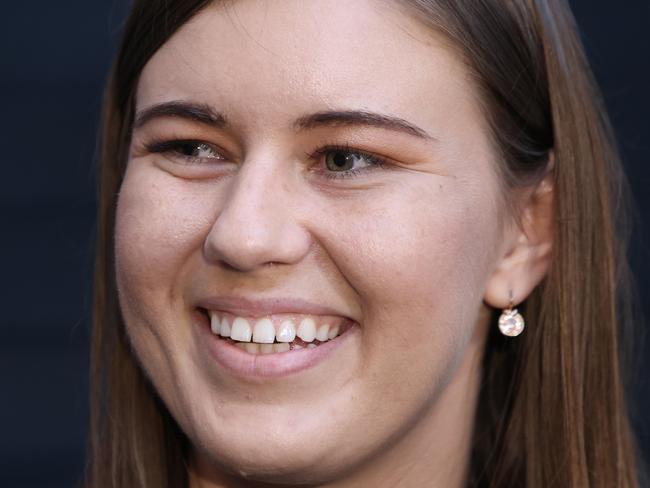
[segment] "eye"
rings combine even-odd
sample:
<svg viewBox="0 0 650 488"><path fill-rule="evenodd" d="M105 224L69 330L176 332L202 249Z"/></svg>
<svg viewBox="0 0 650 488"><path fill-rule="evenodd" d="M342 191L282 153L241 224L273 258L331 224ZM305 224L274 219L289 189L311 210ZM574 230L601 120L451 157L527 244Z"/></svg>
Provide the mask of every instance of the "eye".
<svg viewBox="0 0 650 488"><path fill-rule="evenodd" d="M323 159L323 164L327 170L318 170L327 178L333 179L350 178L358 176L362 173L379 169L383 167L386 163L384 159L375 155L361 151L345 146L334 146L330 145L319 149L310 155L310 159L319 160Z"/></svg>
<svg viewBox="0 0 650 488"><path fill-rule="evenodd" d="M364 159L360 154L338 150L336 151L331 151L325 155L325 160L327 168L332 171L347 170L353 169L356 163Z"/></svg>
<svg viewBox="0 0 650 488"><path fill-rule="evenodd" d="M180 154L186 157L203 159L204 158L222 158L212 147L205 143L189 141L179 141L175 150Z"/></svg>
<svg viewBox="0 0 650 488"><path fill-rule="evenodd" d="M154 141L147 144L146 149L151 153L165 154L174 159L178 159L188 163L202 163L210 160L214 161L216 160L221 161L226 159L217 148L203 141L187 140L166 140L162 141Z"/></svg>

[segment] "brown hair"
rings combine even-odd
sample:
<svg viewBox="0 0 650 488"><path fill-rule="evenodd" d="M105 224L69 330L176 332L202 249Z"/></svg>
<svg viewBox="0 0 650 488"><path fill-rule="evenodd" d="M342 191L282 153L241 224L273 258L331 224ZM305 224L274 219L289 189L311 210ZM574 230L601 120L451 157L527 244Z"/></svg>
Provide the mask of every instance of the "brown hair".
<svg viewBox="0 0 650 488"><path fill-rule="evenodd" d="M504 338L491 326L483 362L483 377L475 425L470 472L470 486L538 488L556 486L637 488L641 471L625 401L624 378L620 362L629 290L624 223L624 179L609 124L580 42L571 12L564 0L400 0L407 11L446 35L465 61L480 90L494 145L504 163L500 169L505 188L536 184L548 169L548 156L552 150L555 197L554 256L549 273L520 308L531 326L518 340ZM134 486L158 488L187 486L187 440L159 399L132 354L118 307L114 275L113 234L116 201L127 158L138 77L148 60L181 26L208 4L209 0L136 0L125 28L123 40L110 77L104 104L91 368L91 405L88 486L95 488Z"/></svg>

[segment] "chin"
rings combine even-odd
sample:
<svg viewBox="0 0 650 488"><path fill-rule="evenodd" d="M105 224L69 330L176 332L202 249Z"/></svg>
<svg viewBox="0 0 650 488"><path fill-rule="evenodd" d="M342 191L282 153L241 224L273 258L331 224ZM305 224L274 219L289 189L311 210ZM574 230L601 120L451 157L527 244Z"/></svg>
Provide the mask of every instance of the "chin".
<svg viewBox="0 0 650 488"><path fill-rule="evenodd" d="M308 441L302 436L296 438L289 436L277 437L273 432L255 434L249 433L239 442L234 442L232 437L228 439L228 445L210 441L203 443L199 440L193 441L194 446L200 446L200 451L196 450L192 453L204 478L217 477L222 473L247 480L277 484L309 484L330 482L344 476L354 465L354 460L342 453L340 448L343 444L312 435ZM327 449L328 444L338 446L339 455L333 456L334 449Z"/></svg>

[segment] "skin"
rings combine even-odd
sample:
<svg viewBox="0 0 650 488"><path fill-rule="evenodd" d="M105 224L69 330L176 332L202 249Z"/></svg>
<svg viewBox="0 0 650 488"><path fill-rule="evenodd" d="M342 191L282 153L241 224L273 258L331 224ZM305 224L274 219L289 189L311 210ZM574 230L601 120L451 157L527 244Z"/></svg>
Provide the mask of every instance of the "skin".
<svg viewBox="0 0 650 488"><path fill-rule="evenodd" d="M512 289L515 305L524 299L546 274L550 250L552 189L546 180L538 187L517 193L521 225L507 214L485 119L465 66L442 38L396 7L383 2L326 0L269 2L246 0L227 6L212 5L180 29L147 63L137 87L137 112L163 102L183 100L206 105L226 116L230 126L219 128L178 117L155 117L134 130L131 152L118 203L116 230L116 269L121 308L135 352L158 393L191 442L191 487L253 486L252 481L290 485L461 487L466 479L482 354L492 308L506 308ZM353 338L314 368L282 378L243 380L215 365L198 339L195 308L198 298L223 294L258 297L300 297L334 308L360 324ZM361 124L295 129L294 122L303 115L328 110L365 110L399 117L424 130L431 138ZM345 145L387 158L387 164L344 179L329 179L325 157L306 156L327 144ZM196 139L213 146L198 163L188 163L176 152L151 152L151 140ZM361 156L355 167L368 164Z"/></svg>

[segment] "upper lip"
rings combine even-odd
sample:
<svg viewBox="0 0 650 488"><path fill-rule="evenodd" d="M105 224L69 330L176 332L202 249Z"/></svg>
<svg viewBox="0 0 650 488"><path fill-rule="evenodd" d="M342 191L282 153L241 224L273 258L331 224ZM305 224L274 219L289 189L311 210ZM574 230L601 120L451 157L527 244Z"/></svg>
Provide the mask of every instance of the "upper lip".
<svg viewBox="0 0 650 488"><path fill-rule="evenodd" d="M228 312L238 315L255 317L273 314L288 313L315 315L331 315L349 317L334 308L319 304L302 298L292 297L268 297L252 298L237 296L212 296L201 299L197 304L198 307L208 310L216 310Z"/></svg>

